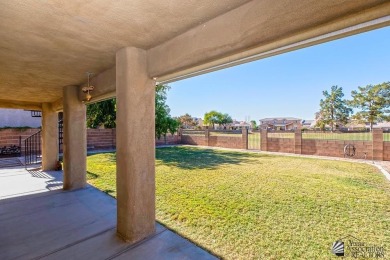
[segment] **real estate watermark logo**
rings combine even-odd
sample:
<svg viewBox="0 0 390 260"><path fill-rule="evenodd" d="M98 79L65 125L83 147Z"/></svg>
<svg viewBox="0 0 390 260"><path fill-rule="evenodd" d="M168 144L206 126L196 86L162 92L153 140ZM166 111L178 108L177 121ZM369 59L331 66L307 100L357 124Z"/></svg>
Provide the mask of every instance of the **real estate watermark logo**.
<svg viewBox="0 0 390 260"><path fill-rule="evenodd" d="M332 248L332 253L336 255L337 256L343 256L345 255L344 248L344 242L339 240L337 240L337 241L333 243Z"/></svg>
<svg viewBox="0 0 390 260"><path fill-rule="evenodd" d="M362 241L350 235L345 237L334 242L332 246L331 251L334 255L344 257L349 257L353 258L366 259L373 258L380 259L380 258L384 259L386 255L385 247L379 245L371 244Z"/></svg>

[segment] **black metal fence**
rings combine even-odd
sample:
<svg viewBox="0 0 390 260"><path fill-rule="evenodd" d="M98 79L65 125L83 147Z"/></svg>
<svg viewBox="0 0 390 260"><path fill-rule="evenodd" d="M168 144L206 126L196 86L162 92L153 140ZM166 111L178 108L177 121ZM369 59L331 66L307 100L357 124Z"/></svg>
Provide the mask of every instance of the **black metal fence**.
<svg viewBox="0 0 390 260"><path fill-rule="evenodd" d="M383 141L390 142L390 129L384 129L383 132Z"/></svg>
<svg viewBox="0 0 390 260"><path fill-rule="evenodd" d="M58 150L60 152L62 152L63 138L63 112L59 112L58 115L58 147L59 145Z"/></svg>
<svg viewBox="0 0 390 260"><path fill-rule="evenodd" d="M363 130L355 131L347 130L327 131L307 130L303 130L302 133L302 139L328 140L335 140L356 141L371 141L372 139L372 134L369 130Z"/></svg>
<svg viewBox="0 0 390 260"><path fill-rule="evenodd" d="M24 150L25 164L26 169L28 165L38 164L42 162L41 138L41 130L36 133L30 136L24 140L24 144L25 152Z"/></svg>
<svg viewBox="0 0 390 260"><path fill-rule="evenodd" d="M240 130L210 130L210 136L235 136L233 135L237 136L237 137L242 135L242 131Z"/></svg>
<svg viewBox="0 0 390 260"><path fill-rule="evenodd" d="M204 136L205 134L205 130L195 130L187 129L183 129L181 133L183 134L181 135L189 135L200 136Z"/></svg>

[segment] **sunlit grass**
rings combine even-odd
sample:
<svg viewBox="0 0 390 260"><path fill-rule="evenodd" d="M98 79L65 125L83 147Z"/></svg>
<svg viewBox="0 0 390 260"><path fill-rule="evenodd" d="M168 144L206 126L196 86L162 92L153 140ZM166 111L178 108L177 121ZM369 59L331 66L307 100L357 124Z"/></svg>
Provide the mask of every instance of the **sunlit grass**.
<svg viewBox="0 0 390 260"><path fill-rule="evenodd" d="M347 235L352 235L368 243L383 245L390 251L390 185L379 171L370 165L346 162L222 151L183 147L156 149L156 212L158 221L219 256L229 259L329 259L334 257L330 252L330 247L334 241ZM88 182L115 197L115 153L88 156Z"/></svg>

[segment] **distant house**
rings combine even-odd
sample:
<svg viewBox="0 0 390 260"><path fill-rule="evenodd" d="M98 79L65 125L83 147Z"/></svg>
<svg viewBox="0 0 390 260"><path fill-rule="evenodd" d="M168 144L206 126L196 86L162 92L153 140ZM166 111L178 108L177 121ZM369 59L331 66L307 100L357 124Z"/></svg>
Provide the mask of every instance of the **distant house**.
<svg viewBox="0 0 390 260"><path fill-rule="evenodd" d="M301 119L292 117L276 117L274 118L266 118L259 120L260 122L260 126L262 129L277 130L293 130L301 126Z"/></svg>
<svg viewBox="0 0 390 260"><path fill-rule="evenodd" d="M40 112L36 112L23 110L19 109L0 109L0 127L29 127L36 128L41 126L41 116Z"/></svg>
<svg viewBox="0 0 390 260"><path fill-rule="evenodd" d="M201 118L193 117L194 122L195 122L197 127L203 127L203 119Z"/></svg>
<svg viewBox="0 0 390 260"><path fill-rule="evenodd" d="M305 129L314 129L315 127L316 121L314 120L302 120L301 125L302 123L302 128Z"/></svg>
<svg viewBox="0 0 390 260"><path fill-rule="evenodd" d="M381 128L385 130L390 130L390 122L381 122L379 123L375 124L374 123L373 128Z"/></svg>
<svg viewBox="0 0 390 260"><path fill-rule="evenodd" d="M346 125L346 129L347 128L349 129L347 130L370 129L370 123L368 122L363 123L355 120L353 120ZM385 130L386 130L390 129L390 122L374 122L373 124L373 128L381 128Z"/></svg>
<svg viewBox="0 0 390 260"><path fill-rule="evenodd" d="M239 121L233 120L233 121L230 125L229 123L229 128L233 129L234 130L239 130L244 128L249 129L251 129L251 124L247 122L243 121Z"/></svg>

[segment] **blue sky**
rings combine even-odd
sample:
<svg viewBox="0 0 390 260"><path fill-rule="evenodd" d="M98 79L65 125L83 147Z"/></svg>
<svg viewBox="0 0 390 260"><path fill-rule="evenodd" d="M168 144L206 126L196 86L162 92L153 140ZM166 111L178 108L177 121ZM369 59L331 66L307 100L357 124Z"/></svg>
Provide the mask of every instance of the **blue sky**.
<svg viewBox="0 0 390 260"><path fill-rule="evenodd" d="M231 114L233 119L242 120L249 118L254 121L265 117L288 116L306 119L314 119L314 114L319 108L319 101L322 97L322 91L328 89L333 85L342 86L346 98L350 98L350 92L360 86L390 81L390 27L384 28L326 43L241 65L207 74L171 83L167 102L171 109L171 116L177 116L187 113L197 117L203 117L204 113L213 110Z"/></svg>

